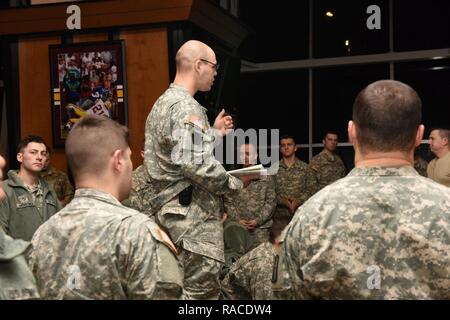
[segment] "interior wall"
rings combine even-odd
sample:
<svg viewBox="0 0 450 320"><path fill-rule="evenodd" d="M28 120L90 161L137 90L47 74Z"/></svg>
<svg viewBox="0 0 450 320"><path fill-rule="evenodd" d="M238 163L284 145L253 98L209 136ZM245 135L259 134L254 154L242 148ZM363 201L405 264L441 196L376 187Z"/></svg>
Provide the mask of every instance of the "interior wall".
<svg viewBox="0 0 450 320"><path fill-rule="evenodd" d="M167 31L165 27L120 32L120 38L125 41L126 92L128 100L128 126L130 130L130 145L133 153L132 158L135 167L141 164L140 148L144 137L145 120L153 104L168 86L169 82L168 50L167 43ZM53 148L52 141L52 127L50 89L49 44L61 44L61 36L35 36L19 38L19 68L20 92L21 137L31 134L42 136L53 149L52 160L53 165L63 171L67 172L67 167L65 153L63 148ZM73 43L97 41L104 41L108 40L108 33L80 34L73 36Z"/></svg>

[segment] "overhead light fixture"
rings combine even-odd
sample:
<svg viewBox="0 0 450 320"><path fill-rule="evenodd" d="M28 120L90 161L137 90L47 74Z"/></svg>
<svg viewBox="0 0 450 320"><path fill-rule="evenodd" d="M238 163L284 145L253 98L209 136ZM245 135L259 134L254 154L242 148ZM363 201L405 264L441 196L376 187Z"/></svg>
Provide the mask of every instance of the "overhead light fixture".
<svg viewBox="0 0 450 320"><path fill-rule="evenodd" d="M328 11L326 13L327 18L328 17L333 17L334 15L332 12Z"/></svg>

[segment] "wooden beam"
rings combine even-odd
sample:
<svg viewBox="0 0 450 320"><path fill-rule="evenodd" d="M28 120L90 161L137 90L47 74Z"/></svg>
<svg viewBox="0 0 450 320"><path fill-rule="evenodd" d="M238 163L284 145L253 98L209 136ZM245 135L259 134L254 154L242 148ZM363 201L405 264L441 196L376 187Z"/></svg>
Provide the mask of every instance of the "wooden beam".
<svg viewBox="0 0 450 320"><path fill-rule="evenodd" d="M192 0L108 0L110 1L87 2L74 3L79 6L81 10L81 30L100 28L119 27L126 26L154 24L188 20L192 4ZM66 12L68 4L66 3L52 5L34 6L23 8L12 8L0 10L0 36L5 35L13 35L56 32L67 32L66 21L69 16Z"/></svg>

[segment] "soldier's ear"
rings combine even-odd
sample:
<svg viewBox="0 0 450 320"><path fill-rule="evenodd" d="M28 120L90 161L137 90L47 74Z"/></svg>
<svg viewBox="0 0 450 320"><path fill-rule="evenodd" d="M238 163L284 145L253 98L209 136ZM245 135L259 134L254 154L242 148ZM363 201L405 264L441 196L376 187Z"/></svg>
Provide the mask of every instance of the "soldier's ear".
<svg viewBox="0 0 450 320"><path fill-rule="evenodd" d="M111 159L114 170L120 171L123 161L123 152L119 149L118 149L114 151L111 157Z"/></svg>
<svg viewBox="0 0 450 320"><path fill-rule="evenodd" d="M351 119L348 123L348 132L349 142L353 144L355 144L356 140L356 127L353 121Z"/></svg>
<svg viewBox="0 0 450 320"><path fill-rule="evenodd" d="M18 162L21 163L23 162L23 154L24 153L20 152L18 154L17 152L17 157L16 157Z"/></svg>
<svg viewBox="0 0 450 320"><path fill-rule="evenodd" d="M419 146L420 145L423 138L424 130L424 125L421 124L418 129L417 132L415 142L415 147Z"/></svg>

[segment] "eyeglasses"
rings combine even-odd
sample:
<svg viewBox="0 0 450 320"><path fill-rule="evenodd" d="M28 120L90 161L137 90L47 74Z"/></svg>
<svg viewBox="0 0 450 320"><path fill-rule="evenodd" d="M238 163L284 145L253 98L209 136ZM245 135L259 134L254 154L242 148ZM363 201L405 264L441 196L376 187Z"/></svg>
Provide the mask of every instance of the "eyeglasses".
<svg viewBox="0 0 450 320"><path fill-rule="evenodd" d="M201 61L209 64L213 66L213 69L214 67L216 71L218 71L220 66L220 64L211 62L205 59L198 59Z"/></svg>

